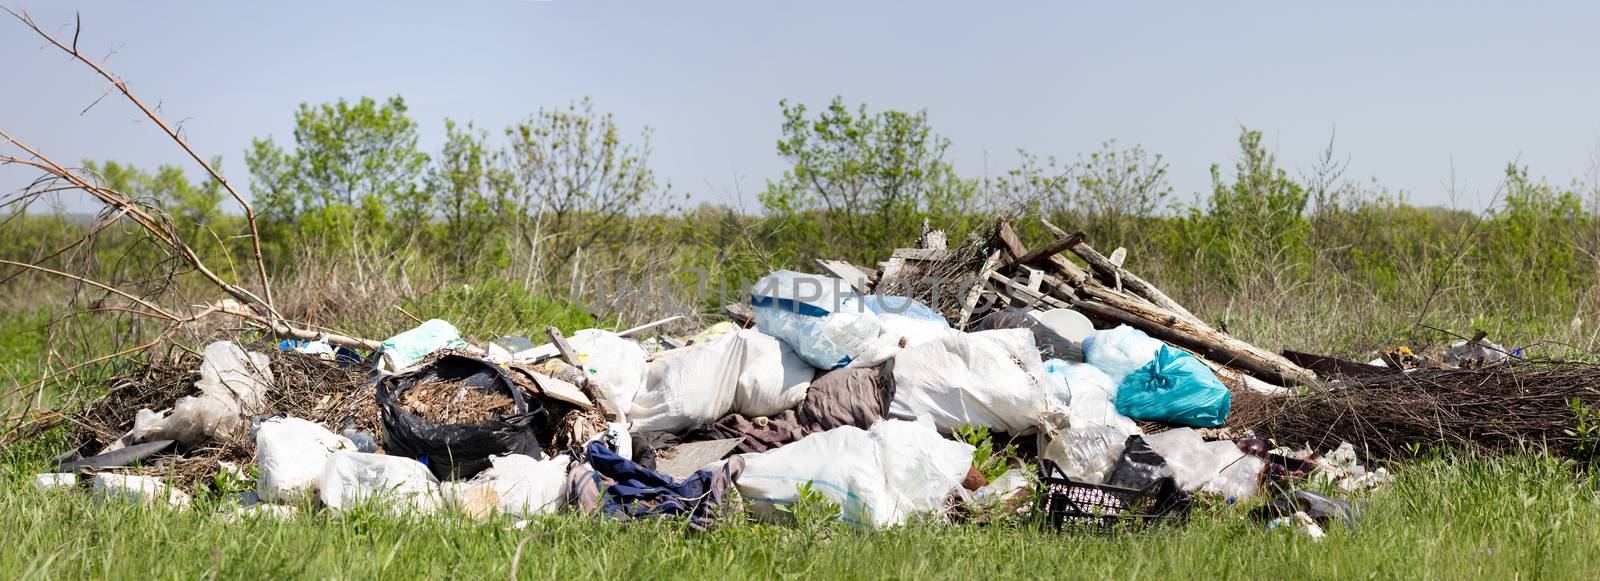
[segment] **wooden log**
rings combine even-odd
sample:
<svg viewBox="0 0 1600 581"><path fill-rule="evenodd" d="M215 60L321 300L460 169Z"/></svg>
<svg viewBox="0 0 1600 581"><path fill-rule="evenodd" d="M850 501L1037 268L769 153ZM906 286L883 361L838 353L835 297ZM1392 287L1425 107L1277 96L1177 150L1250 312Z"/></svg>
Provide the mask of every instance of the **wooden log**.
<svg viewBox="0 0 1600 581"><path fill-rule="evenodd" d="M1008 266L1033 266L1074 246L1082 243L1086 236L1081 231L1060 238L1040 248L1030 251L1023 255L1012 260Z"/></svg>
<svg viewBox="0 0 1600 581"><path fill-rule="evenodd" d="M1204 323L1179 303L1168 296L1153 285L1137 276L1097 251L1080 238L1076 244L1071 245L1067 248L1085 261L1104 283L1116 287L1125 288L1155 305L1198 323ZM1040 220L1046 227L1061 236L1066 236L1065 232L1047 221Z"/></svg>
<svg viewBox="0 0 1600 581"><path fill-rule="evenodd" d="M1287 386L1315 381L1308 372L1292 365L1285 367L1262 359L1249 352L1231 348L1209 337L1202 337L1158 323L1099 302L1079 300L1072 303L1072 307L1089 316L1134 327L1157 339L1194 352L1215 363L1236 369L1274 385Z"/></svg>
<svg viewBox="0 0 1600 581"><path fill-rule="evenodd" d="M1313 383L1316 377L1313 373L1290 362L1277 354L1262 349L1232 336L1150 304L1142 300L1133 300L1129 295L1118 293L1097 285L1086 285L1078 289L1080 296L1115 308L1123 312L1146 321L1198 339L1203 344L1197 344L1195 348L1215 348L1249 355L1260 366L1274 370L1271 377L1259 377L1272 382L1277 378L1292 378L1297 383Z"/></svg>
<svg viewBox="0 0 1600 581"><path fill-rule="evenodd" d="M1045 258L1046 265L1059 273L1070 284L1074 286L1082 284L1086 281L1092 280L1092 275L1057 252ZM1009 221L1001 221L996 232L1012 257L1019 259L1030 254Z"/></svg>

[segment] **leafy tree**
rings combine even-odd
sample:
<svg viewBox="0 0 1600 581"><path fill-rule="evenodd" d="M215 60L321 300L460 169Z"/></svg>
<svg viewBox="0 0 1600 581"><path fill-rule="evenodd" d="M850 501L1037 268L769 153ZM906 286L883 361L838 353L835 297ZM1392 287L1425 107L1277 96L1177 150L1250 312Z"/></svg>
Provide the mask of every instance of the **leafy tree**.
<svg viewBox="0 0 1600 581"><path fill-rule="evenodd" d="M1309 196L1305 188L1289 178L1286 171L1277 166L1276 156L1261 146L1261 132L1242 127L1239 142L1242 157L1236 164L1232 181L1226 180L1217 164L1211 167L1212 189L1206 209L1207 240L1200 242L1201 250L1209 250L1211 255L1224 261L1217 272L1227 275L1264 274L1279 280L1291 277L1307 267L1311 253L1308 245L1310 226L1304 215Z"/></svg>
<svg viewBox="0 0 1600 581"><path fill-rule="evenodd" d="M976 182L960 178L944 157L951 141L932 132L926 112L908 113L895 110L871 114L864 103L852 111L839 96L813 118L805 105L781 101L784 119L777 152L792 165L778 181L768 183L760 198L768 213L781 219L791 235L804 242L802 252L838 254L861 262L879 259L886 250L915 239L925 218L947 219L969 209L976 192ZM818 219L806 220L802 215L815 212Z"/></svg>
<svg viewBox="0 0 1600 581"><path fill-rule="evenodd" d="M486 145L487 132L477 129L470 123L463 126L446 119L446 140L428 173L425 183L444 222L439 242L440 247L456 264L483 267L501 265L505 255L502 240L496 234L507 199L505 170L496 165L499 154Z"/></svg>
<svg viewBox="0 0 1600 581"><path fill-rule="evenodd" d="M295 115L294 150L286 151L269 139L254 139L245 159L252 177L252 190L258 199L267 199L267 215L284 222L297 222L311 218L310 229L325 236L341 231L355 232L365 227L380 226L390 217L406 232L415 232L431 217L430 199L419 183L428 158L417 146L416 123L407 117L404 99L396 95L381 103L364 97L353 103L344 100L315 106L302 104Z"/></svg>
<svg viewBox="0 0 1600 581"><path fill-rule="evenodd" d="M517 229L534 263L527 265L531 274L552 274L567 265L579 251L612 251L640 234L626 218L650 211L665 201L669 187L658 182L647 161L651 152L647 127L636 144L624 140L612 114L598 114L588 98L561 109L540 110L536 115L505 130L509 141L506 153L508 194L518 209Z"/></svg>
<svg viewBox="0 0 1600 581"><path fill-rule="evenodd" d="M1042 213L1053 218L1063 227L1081 229L1090 234L1092 239L1108 245L1127 245L1138 242L1137 225L1153 218L1167 206L1172 189L1166 180L1167 166L1161 155L1150 153L1138 145L1120 150L1113 139L1103 143L1099 151L1080 156L1072 164L1063 164L1054 157L1041 158L1026 151L1018 151L1021 158L1019 166L991 180L990 189L1009 201L1037 206Z"/></svg>

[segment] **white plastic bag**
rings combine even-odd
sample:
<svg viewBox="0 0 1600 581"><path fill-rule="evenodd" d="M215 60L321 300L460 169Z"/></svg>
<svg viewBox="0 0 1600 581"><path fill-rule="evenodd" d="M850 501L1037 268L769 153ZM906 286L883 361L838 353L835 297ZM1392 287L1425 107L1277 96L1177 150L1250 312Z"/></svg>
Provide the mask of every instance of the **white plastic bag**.
<svg viewBox="0 0 1600 581"><path fill-rule="evenodd" d="M637 342L610 332L593 329L584 329L574 334L568 341L578 357L586 374L606 398L611 401L610 409L628 411L637 392L645 385L647 376L646 351Z"/></svg>
<svg viewBox="0 0 1600 581"><path fill-rule="evenodd" d="M749 417L770 416L792 408L804 400L817 371L784 343L755 329L737 331L745 339L746 345L732 410Z"/></svg>
<svg viewBox="0 0 1600 581"><path fill-rule="evenodd" d="M799 487L807 484L840 506L843 523L864 528L883 528L903 524L911 514L939 510L946 495L957 489L971 466L972 446L942 438L927 421L911 422L888 420L875 424L870 432L847 425L808 436L795 443L759 454L744 454L745 466L737 481L738 489L758 517L770 520L782 515L778 507L796 502Z"/></svg>
<svg viewBox="0 0 1600 581"><path fill-rule="evenodd" d="M896 355L893 370L895 393L889 411L890 416L903 419L930 416L940 431L946 433L969 423L1016 435L1032 433L1049 407L1045 372L1037 354L1032 332L1026 329L1003 329L973 333L964 333L908 348Z"/></svg>
<svg viewBox="0 0 1600 581"><path fill-rule="evenodd" d="M109 473L99 473L94 476L92 486L96 496L105 499L129 500L147 505L165 504L177 508L187 508L191 502L191 497L183 491L168 485L158 477L129 475Z"/></svg>
<svg viewBox="0 0 1600 581"><path fill-rule="evenodd" d="M316 497L319 480L329 457L342 450L356 450L356 445L346 437L335 434L318 424L305 420L291 417L268 419L261 423L256 432L256 457L258 466L257 495L265 502L298 502L302 499Z"/></svg>
<svg viewBox="0 0 1600 581"><path fill-rule="evenodd" d="M878 337L881 323L876 315L867 309L860 296L841 279L781 270L760 279L750 290L755 320L760 330L785 342L814 367L825 370L844 366L860 351L864 344Z"/></svg>
<svg viewBox="0 0 1600 581"><path fill-rule="evenodd" d="M1045 439L1045 443L1040 449L1040 457L1056 463L1065 475L1076 480L1093 483L1103 483L1115 466L1123 451L1129 433L1117 427L1100 425L1070 428Z"/></svg>
<svg viewBox="0 0 1600 581"><path fill-rule="evenodd" d="M1084 339L1083 348L1086 362L1100 369L1111 379L1114 385L1120 385L1125 376L1143 367L1155 359L1157 351L1165 344L1160 341L1152 338L1141 331L1126 325L1120 325L1112 329L1096 331Z"/></svg>
<svg viewBox="0 0 1600 581"><path fill-rule="evenodd" d="M1266 463L1264 459L1255 456L1242 454L1238 458L1226 466L1202 488L1203 492L1218 495L1230 502L1237 502L1247 500L1255 494L1259 486L1259 477Z"/></svg>
<svg viewBox="0 0 1600 581"><path fill-rule="evenodd" d="M1226 440L1207 442L1194 429L1185 427L1145 436L1145 441L1167 461L1180 488L1187 492L1195 492L1211 480L1226 466L1243 456L1234 443Z"/></svg>
<svg viewBox="0 0 1600 581"><path fill-rule="evenodd" d="M229 340L208 344L203 351L203 359L199 369L201 377L195 385L201 394L179 398L170 414L143 409L137 412L131 434L134 442L164 439L171 439L189 445L213 439L227 439L240 434L247 425L245 418L264 411L265 398L273 383L268 356L258 353L249 353Z"/></svg>
<svg viewBox="0 0 1600 581"><path fill-rule="evenodd" d="M328 460L320 477L319 497L327 507L337 510L349 508L368 502L385 505L398 514L412 511L425 514L435 511L439 503L437 482L427 467L415 460L402 457L346 451L342 451L332 455Z"/></svg>
<svg viewBox="0 0 1600 581"><path fill-rule="evenodd" d="M1052 382L1053 397L1059 402L1067 403L1069 426L1073 428L1085 428L1097 426L1109 426L1117 429L1125 435L1140 433L1136 422L1118 413L1115 408L1115 398L1117 387L1104 373L1092 365L1081 363L1070 363L1060 360L1050 360L1043 364ZM1064 397L1059 390L1065 389Z"/></svg>
<svg viewBox="0 0 1600 581"><path fill-rule="evenodd" d="M678 431L719 419L731 409L737 394L740 376L749 340L743 334L732 334L717 339L707 344L689 348L683 354L651 361L646 386L635 395L626 417L631 419L633 431Z"/></svg>

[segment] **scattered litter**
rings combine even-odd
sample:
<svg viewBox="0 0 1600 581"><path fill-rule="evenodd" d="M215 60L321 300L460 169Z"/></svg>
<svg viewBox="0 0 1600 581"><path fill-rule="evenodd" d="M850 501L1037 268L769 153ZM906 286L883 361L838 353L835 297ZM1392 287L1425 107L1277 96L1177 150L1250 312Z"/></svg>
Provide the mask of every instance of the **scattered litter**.
<svg viewBox="0 0 1600 581"><path fill-rule="evenodd" d="M194 384L201 393L197 396L188 396L178 399L170 413L139 410L130 435L133 442L168 439L189 445L212 439L228 439L242 434L247 418L263 411L266 395L274 383L268 357L259 353L249 353L229 340L206 345L200 367L200 380Z"/></svg>
<svg viewBox="0 0 1600 581"><path fill-rule="evenodd" d="M126 500L148 505L164 504L179 509L188 508L192 501L190 496L182 491L171 487L157 477L106 473L95 474L91 487L98 497L105 499Z"/></svg>
<svg viewBox="0 0 1600 581"><path fill-rule="evenodd" d="M34 481L35 487L41 490L66 489L76 488L77 482L77 475L73 473L42 473L36 475Z"/></svg>
<svg viewBox="0 0 1600 581"><path fill-rule="evenodd" d="M175 440L157 440L146 443L123 447L101 454L94 456L61 463L56 469L60 472L77 472L81 470L94 470L135 465L144 460L168 450L175 444Z"/></svg>

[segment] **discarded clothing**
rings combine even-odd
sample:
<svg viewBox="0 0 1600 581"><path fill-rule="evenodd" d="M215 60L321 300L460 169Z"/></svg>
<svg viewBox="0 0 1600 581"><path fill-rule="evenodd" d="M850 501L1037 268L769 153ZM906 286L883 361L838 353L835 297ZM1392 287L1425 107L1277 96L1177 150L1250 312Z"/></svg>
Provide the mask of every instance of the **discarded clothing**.
<svg viewBox="0 0 1600 581"><path fill-rule="evenodd" d="M759 453L798 441L814 431L802 426L796 418L796 412L790 410L774 416L749 418L740 414L730 414L710 424L704 425L684 435L684 441L701 441L742 437L743 441L733 450L738 453Z"/></svg>
<svg viewBox="0 0 1600 581"><path fill-rule="evenodd" d="M854 426L865 430L883 418L893 398L892 386L882 380L880 368L839 368L824 374L813 381L806 398L793 411L794 420L809 433L820 432L843 426Z"/></svg>
<svg viewBox="0 0 1600 581"><path fill-rule="evenodd" d="M570 493L578 506L586 506L585 501L596 502L603 513L616 518L637 518L661 515L689 515L692 527L704 529L714 521L717 507L723 503L732 484L738 475L743 462L733 460L716 470L700 470L681 482L670 477L642 467L618 454L599 442L590 442L586 449L590 471L579 473L575 470Z"/></svg>

